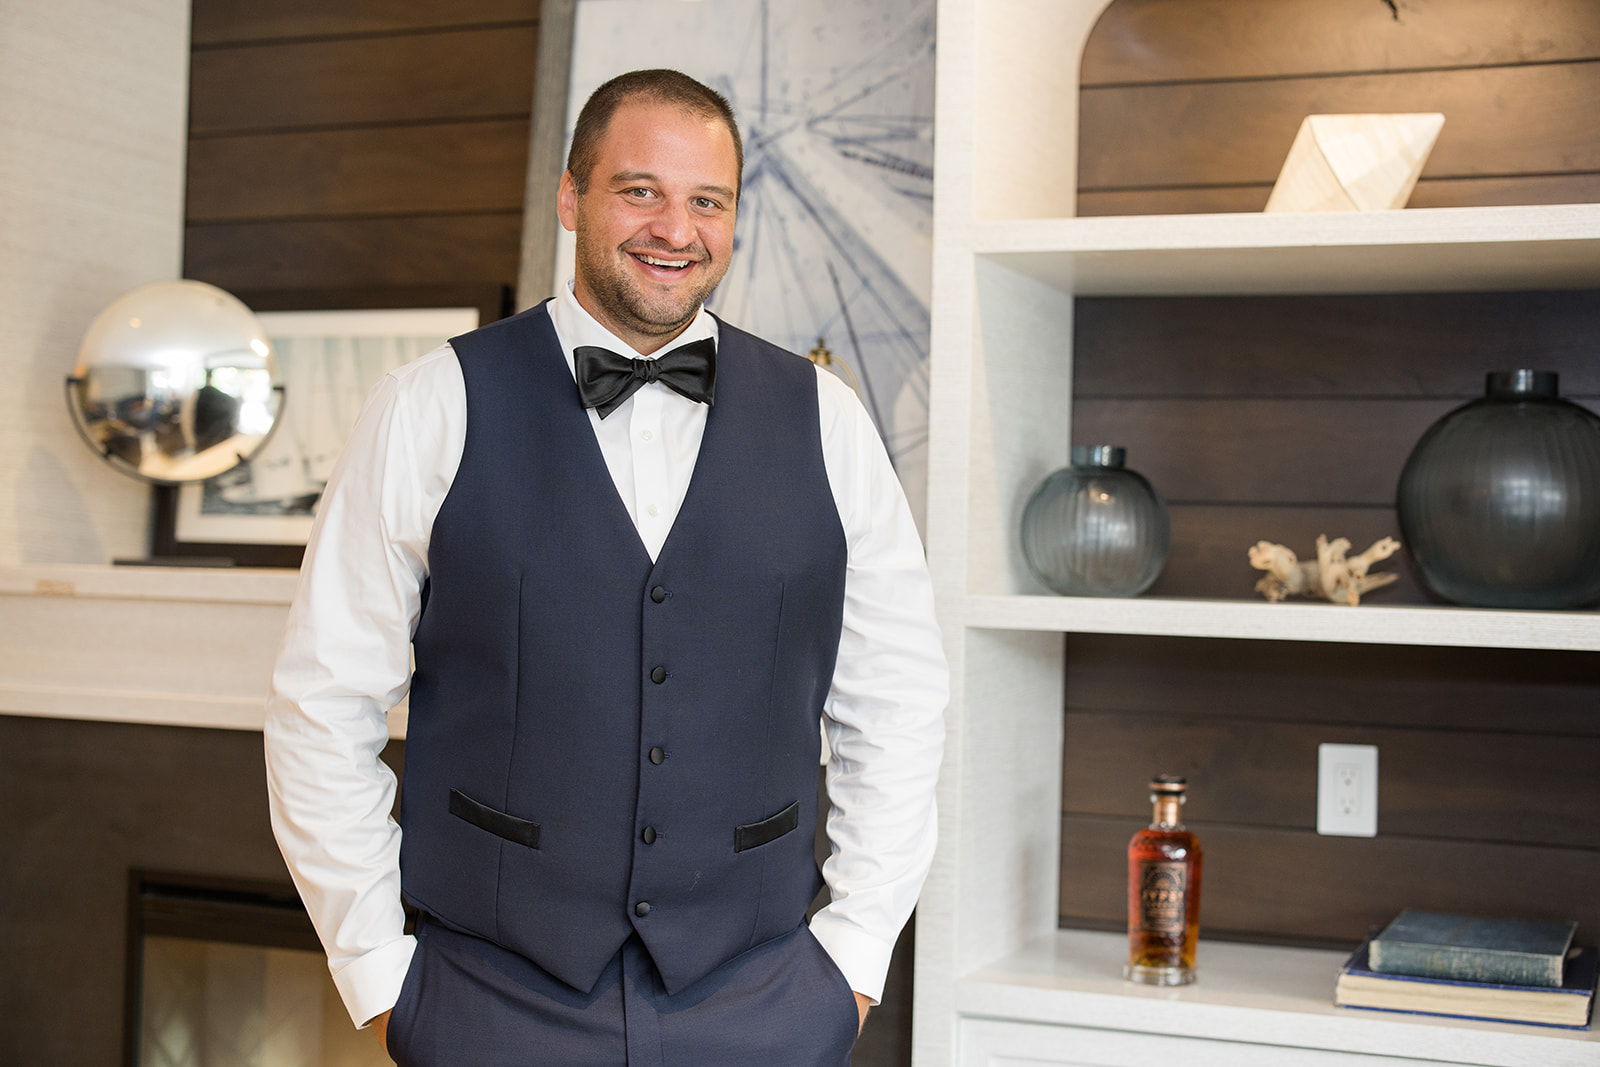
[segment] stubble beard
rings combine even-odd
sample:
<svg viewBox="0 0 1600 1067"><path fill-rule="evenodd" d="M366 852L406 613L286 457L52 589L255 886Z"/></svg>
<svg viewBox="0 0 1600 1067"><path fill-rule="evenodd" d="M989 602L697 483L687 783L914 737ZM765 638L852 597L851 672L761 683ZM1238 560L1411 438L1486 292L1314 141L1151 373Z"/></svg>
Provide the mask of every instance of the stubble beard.
<svg viewBox="0 0 1600 1067"><path fill-rule="evenodd" d="M576 248L576 266L585 288L607 317L643 337L671 337L685 327L720 281L723 270L708 270L701 286L681 295L653 298L647 295L635 279L629 276L620 258L629 254L619 249L600 248L589 242L579 241ZM693 252L695 260L703 259L704 251ZM673 254L673 250L660 249L659 253L664 256ZM693 265L684 270L699 269Z"/></svg>

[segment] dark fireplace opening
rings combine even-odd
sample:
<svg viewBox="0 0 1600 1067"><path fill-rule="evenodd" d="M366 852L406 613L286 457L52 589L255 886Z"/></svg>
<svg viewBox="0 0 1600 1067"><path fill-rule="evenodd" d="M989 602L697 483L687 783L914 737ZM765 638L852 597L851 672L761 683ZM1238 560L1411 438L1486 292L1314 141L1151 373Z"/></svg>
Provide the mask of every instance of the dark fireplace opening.
<svg viewBox="0 0 1600 1067"><path fill-rule="evenodd" d="M372 1035L353 1028L333 984L323 952L305 911L292 885L134 869L129 884L124 1064L128 1067L375 1067L391 1063Z"/></svg>

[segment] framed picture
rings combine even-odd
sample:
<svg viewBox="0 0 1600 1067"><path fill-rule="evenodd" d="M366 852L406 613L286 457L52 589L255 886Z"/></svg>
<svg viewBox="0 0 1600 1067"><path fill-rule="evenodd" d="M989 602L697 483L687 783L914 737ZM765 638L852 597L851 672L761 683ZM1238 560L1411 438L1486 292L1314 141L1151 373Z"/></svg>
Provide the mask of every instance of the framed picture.
<svg viewBox="0 0 1600 1067"><path fill-rule="evenodd" d="M251 566L298 566L310 534L318 500L369 390L384 374L429 352L445 341L499 315L497 307L461 306L260 310L256 311L272 346L285 399L281 420L265 446L247 462L207 482L160 488L156 501L154 557L162 562L236 564Z"/></svg>

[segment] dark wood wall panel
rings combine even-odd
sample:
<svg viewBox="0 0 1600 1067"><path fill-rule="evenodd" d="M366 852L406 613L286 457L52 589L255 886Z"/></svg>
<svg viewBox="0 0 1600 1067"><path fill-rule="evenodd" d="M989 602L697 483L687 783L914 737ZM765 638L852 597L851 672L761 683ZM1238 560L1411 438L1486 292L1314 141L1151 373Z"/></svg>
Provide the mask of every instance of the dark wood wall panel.
<svg viewBox="0 0 1600 1067"><path fill-rule="evenodd" d="M305 293L301 306L322 306L317 290L406 289L445 292L465 285L516 288L538 35L538 0L495 0L466 7L429 0L326 0L257 6L230 0L204 0L194 12L184 274L234 291L295 290ZM383 293L373 292L360 302L393 306Z"/></svg>
<svg viewBox="0 0 1600 1067"><path fill-rule="evenodd" d="M0 900L0 937L6 948L0 975L0 1061L18 1065L121 1064L129 868L290 884L270 829L260 733L0 716ZM398 769L404 745L396 742L384 749L384 759Z"/></svg>
<svg viewBox="0 0 1600 1067"><path fill-rule="evenodd" d="M191 180L187 192L187 214L191 224L238 220L493 211L521 214L529 137L526 120L492 121L327 130L197 140L190 147Z"/></svg>
<svg viewBox="0 0 1600 1067"><path fill-rule="evenodd" d="M392 218L223 224L190 226L186 242L186 275L213 283L227 290L352 288L367 286L449 287L479 282L509 285L515 277L519 258L521 212L452 216L407 216Z"/></svg>
<svg viewBox="0 0 1600 1067"><path fill-rule="evenodd" d="M1583 0L1459 0L1455 2L1329 3L1319 0L1120 0L1106 10L1086 46L1081 71L1078 213L1085 215L1260 211L1305 115L1439 110L1447 120L1410 202L1417 207L1600 201L1600 140L1592 135L1590 117L1600 99L1600 6Z"/></svg>
<svg viewBox="0 0 1600 1067"><path fill-rule="evenodd" d="M1066 699L1070 708L1100 713L1163 714L1478 732L1513 731L1527 735L1600 738L1600 656L1560 651L1330 644L1283 641L1226 642L1191 638L1079 635L1067 638ZM1146 779L1121 784L1120 806L1144 800Z"/></svg>
<svg viewBox="0 0 1600 1067"><path fill-rule="evenodd" d="M1407 906L1455 913L1502 915L1551 920L1576 919L1580 924L1579 942L1591 944L1600 925L1600 902L1593 890L1600 882L1600 851L1508 845L1490 841L1470 843L1381 834L1376 839L1324 837L1310 832L1229 826L1197 820L1190 826L1200 837L1204 854L1201 936L1223 934L1257 940L1352 945ZM1140 821L1092 816L1064 816L1061 916L1064 925L1116 929L1126 923L1126 845Z"/></svg>
<svg viewBox="0 0 1600 1067"><path fill-rule="evenodd" d="M1358 553L1385 536L1399 537L1399 525L1393 507L1302 507L1259 505L1205 505L1168 503L1172 527L1172 546L1165 569L1146 593L1151 596L1238 599L1256 596L1255 583L1264 573L1249 566L1248 549L1262 539L1287 545L1302 559L1313 559L1316 536L1345 537ZM1375 567L1373 572L1397 574L1397 581L1371 596L1383 604L1422 604L1434 601L1407 560L1401 554Z"/></svg>
<svg viewBox="0 0 1600 1067"><path fill-rule="evenodd" d="M1144 474L1167 500L1174 502L1276 503L1286 505L1360 504L1381 506L1392 502L1399 475L1409 451L1428 426L1459 404L1454 400L1378 399L1342 402L1301 399L1158 398L1140 399L1075 400L1072 431L1075 443L1125 445L1129 465Z"/></svg>
<svg viewBox="0 0 1600 1067"><path fill-rule="evenodd" d="M1081 76L1084 85L1229 78L1254 78L1377 69L1517 64L1591 58L1600 54L1600 6L1581 0L1396 0L1394 11L1378 0L1120 0L1108 8L1094 30L1094 41L1085 53Z"/></svg>
<svg viewBox="0 0 1600 1067"><path fill-rule="evenodd" d="M1067 714L1064 807L1068 813L1140 817L1150 807L1139 784L1157 771L1190 774L1194 796L1187 817L1200 821L1315 831L1317 752L1320 743L1371 744L1380 748L1380 834L1600 849L1600 787L1589 781L1600 764L1600 738L1519 734L1516 719L1528 713L1526 707L1507 708L1499 730L1435 730L1378 725L1300 721L1292 694L1283 694L1280 713L1294 720L1274 722L1217 715L1135 716L1125 712L1072 711ZM1584 782L1575 788L1548 793L1544 785L1552 780ZM1339 657L1358 669L1360 650L1342 650Z"/></svg>
<svg viewBox="0 0 1600 1067"><path fill-rule="evenodd" d="M539 15L539 0L476 0L466 5L457 0L326 0L272 0L271 4L256 0L195 0L192 7L192 44L202 46L275 39L406 32L451 27L534 21Z"/></svg>
<svg viewBox="0 0 1600 1067"><path fill-rule="evenodd" d="M1473 398L1482 394L1486 371L1530 367L1559 372L1563 394L1600 399L1600 290L1541 292L1270 297L1138 298L1081 298L1074 304L1075 396L1092 398L1166 396Z"/></svg>
<svg viewBox="0 0 1600 1067"><path fill-rule="evenodd" d="M190 132L195 137L269 129L297 128L358 123L391 123L488 116L529 116L532 103L531 75L537 47L537 26L525 25L491 29L239 46L195 51L192 58Z"/></svg>
<svg viewBox="0 0 1600 1067"><path fill-rule="evenodd" d="M1357 552L1381 537L1400 535L1392 504L1402 466L1427 426L1452 409L1482 395L1487 371L1525 367L1557 371L1566 397L1600 409L1600 361L1593 355L1600 332L1600 291L1206 298L1084 298L1075 303L1073 441L1083 445L1114 444L1128 449L1128 465L1148 477L1172 510L1173 536L1168 565L1149 593L1160 596L1251 597L1259 573L1248 565L1247 550L1259 540L1277 541L1309 559L1318 535L1349 538ZM1431 599L1407 560L1397 557L1377 569L1399 575L1398 582L1372 595L1375 603L1428 603Z"/></svg>
<svg viewBox="0 0 1600 1067"><path fill-rule="evenodd" d="M1417 208L1564 204L1600 202L1600 173L1562 175L1534 175L1505 178L1424 178L1415 186L1407 206ZM1271 182L1249 184L1079 192L1076 211L1079 216L1262 212L1271 193Z"/></svg>
<svg viewBox="0 0 1600 1067"><path fill-rule="evenodd" d="M1080 141L1093 149L1079 157L1079 187L1093 190L1249 182L1273 184L1304 117L1313 114L1381 112L1443 112L1447 118L1422 175L1452 178L1513 173L1567 173L1600 171L1600 138L1573 134L1588 127L1600 96L1600 63L1581 63L1315 78L1161 85L1082 90L1080 102Z"/></svg>

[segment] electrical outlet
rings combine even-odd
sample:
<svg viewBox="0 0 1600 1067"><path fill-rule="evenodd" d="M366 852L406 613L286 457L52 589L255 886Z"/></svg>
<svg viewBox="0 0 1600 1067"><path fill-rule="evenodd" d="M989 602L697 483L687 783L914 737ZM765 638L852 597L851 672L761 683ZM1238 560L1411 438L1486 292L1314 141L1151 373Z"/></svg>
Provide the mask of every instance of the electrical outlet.
<svg viewBox="0 0 1600 1067"><path fill-rule="evenodd" d="M1324 835L1371 837L1377 834L1377 805L1378 751L1375 745L1319 744L1318 764L1317 833Z"/></svg>

